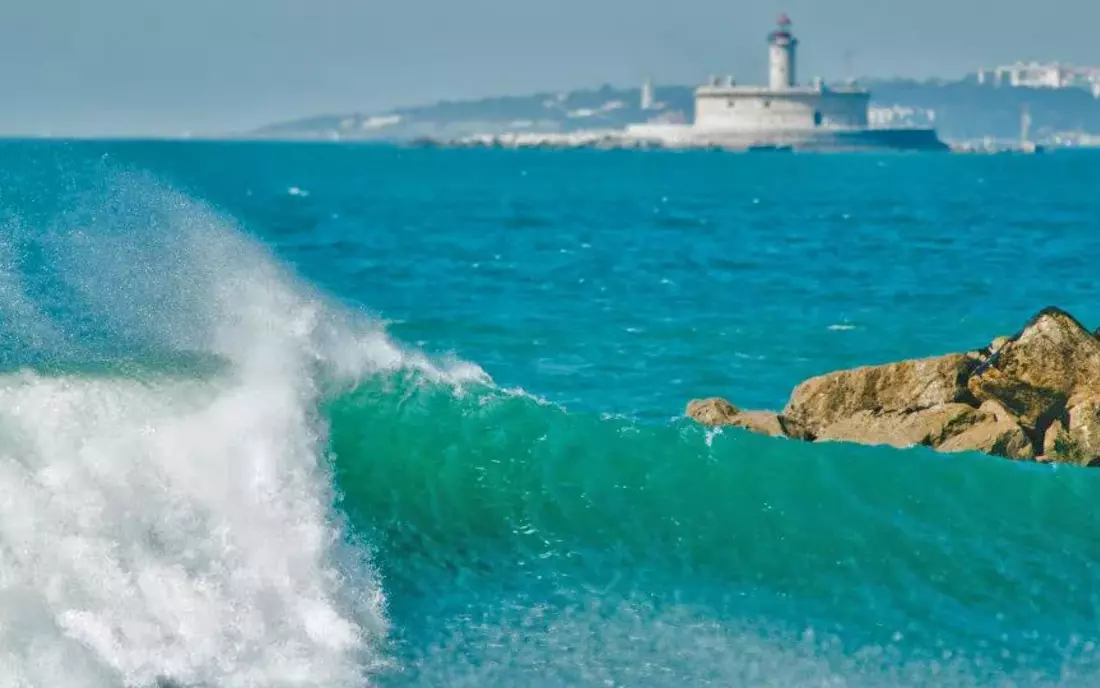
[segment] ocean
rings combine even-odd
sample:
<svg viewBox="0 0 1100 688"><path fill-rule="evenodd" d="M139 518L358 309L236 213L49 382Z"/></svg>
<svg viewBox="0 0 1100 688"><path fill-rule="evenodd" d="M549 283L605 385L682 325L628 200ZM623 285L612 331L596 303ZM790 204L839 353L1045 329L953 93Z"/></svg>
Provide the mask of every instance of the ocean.
<svg viewBox="0 0 1100 688"><path fill-rule="evenodd" d="M1100 157L1085 152L1038 156L868 155L733 155L713 153L405 149L371 145L118 141L0 142L0 685L13 687L708 686L1093 686L1100 682L1100 471L914 450L802 443L698 426L682 417L689 399L720 395L745 408L778 409L802 378L845 367L979 348L1053 304L1099 327Z"/></svg>

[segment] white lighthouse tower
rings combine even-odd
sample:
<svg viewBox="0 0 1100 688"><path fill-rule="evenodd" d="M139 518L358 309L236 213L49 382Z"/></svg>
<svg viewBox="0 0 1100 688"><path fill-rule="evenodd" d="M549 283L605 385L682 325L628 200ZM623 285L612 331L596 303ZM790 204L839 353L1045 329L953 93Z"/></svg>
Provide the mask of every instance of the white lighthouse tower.
<svg viewBox="0 0 1100 688"><path fill-rule="evenodd" d="M769 88L776 90L787 89L796 85L796 51L798 42L790 31L791 21L785 13L779 16L776 30L769 34Z"/></svg>

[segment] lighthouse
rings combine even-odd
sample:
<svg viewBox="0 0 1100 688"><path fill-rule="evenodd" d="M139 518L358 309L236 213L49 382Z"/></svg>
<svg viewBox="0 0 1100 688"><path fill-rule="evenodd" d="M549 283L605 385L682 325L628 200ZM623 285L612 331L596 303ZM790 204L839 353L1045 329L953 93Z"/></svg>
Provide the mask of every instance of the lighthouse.
<svg viewBox="0 0 1100 688"><path fill-rule="evenodd" d="M733 150L808 150L831 151L869 150L948 150L933 128L869 126L870 92L854 82L829 86L819 79L800 86L796 76L796 55L799 42L792 33L790 20L784 13L768 35L769 58L767 82L763 85L737 84L732 80L715 77L695 90L694 120L689 126L654 121L627 127L627 137L632 140L644 140L677 147L707 146Z"/></svg>
<svg viewBox="0 0 1100 688"><path fill-rule="evenodd" d="M796 85L796 50L798 41L790 31L791 21L785 13L779 17L776 29L769 34L769 87L774 90L788 89Z"/></svg>

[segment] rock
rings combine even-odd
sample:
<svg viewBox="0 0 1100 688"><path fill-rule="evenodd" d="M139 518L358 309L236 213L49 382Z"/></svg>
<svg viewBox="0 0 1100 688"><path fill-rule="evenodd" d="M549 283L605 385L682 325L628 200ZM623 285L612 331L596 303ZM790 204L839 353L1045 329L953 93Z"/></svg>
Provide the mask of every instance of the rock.
<svg viewBox="0 0 1100 688"><path fill-rule="evenodd" d="M694 400L689 403L685 414L703 425L714 426L727 425L736 416L740 413L739 409L724 399L718 398L711 398L700 400Z"/></svg>
<svg viewBox="0 0 1100 688"><path fill-rule="evenodd" d="M722 399L697 400L688 405L688 414L703 424L741 427L761 433L811 441L838 441L906 447L922 444L944 452L981 452L1016 459L1100 466L1100 334L1090 333L1068 313L1049 307L1035 316L1015 337L999 337L981 351L940 356L834 372L809 379L795 388L782 414L760 411L744 412Z"/></svg>
<svg viewBox="0 0 1100 688"><path fill-rule="evenodd" d="M990 368L970 378L968 382L968 389L975 398L984 402L995 401L1005 408L1024 426L1039 436L1052 420L1064 412L1068 398L1065 392L1055 389L1034 386L1008 374L995 367Z"/></svg>
<svg viewBox="0 0 1100 688"><path fill-rule="evenodd" d="M986 348L974 353L981 363L978 368L979 369L987 367L990 361L994 359L1007 344L1012 341L1010 337L1004 336L996 337Z"/></svg>
<svg viewBox="0 0 1100 688"><path fill-rule="evenodd" d="M1068 424L1066 429L1067 441L1067 450L1072 453L1074 462L1082 463L1090 461L1100 457L1100 396L1084 398L1067 412Z"/></svg>
<svg viewBox="0 0 1100 688"><path fill-rule="evenodd" d="M730 425L773 437L787 436L782 420L777 413L766 411L745 411L734 417Z"/></svg>
<svg viewBox="0 0 1100 688"><path fill-rule="evenodd" d="M1002 336L994 339L990 345L988 350L990 355L995 355L1007 344L1011 341L1010 337Z"/></svg>
<svg viewBox="0 0 1100 688"><path fill-rule="evenodd" d="M718 398L692 401L687 407L686 415L705 425L714 427L723 426L743 428L761 434L774 437L786 436L785 428L778 414L767 411L742 411L724 399Z"/></svg>
<svg viewBox="0 0 1100 688"><path fill-rule="evenodd" d="M995 399L1020 419L1022 425L1040 436L1053 421L1086 397L1100 395L1100 341L1069 314L1055 308L1047 308L1034 317L1022 331L995 354L984 368L977 370L968 383L968 389L979 400Z"/></svg>
<svg viewBox="0 0 1100 688"><path fill-rule="evenodd" d="M1034 459L1035 452L1027 433L1007 415L999 417L995 413L958 403L954 403L914 412L860 412L825 429L818 437L818 441L845 441L871 445L883 444L901 448L923 445L945 452L980 452L1018 459Z"/></svg>
<svg viewBox="0 0 1100 688"><path fill-rule="evenodd" d="M813 433L803 424L798 420L779 414L778 418L785 434L788 438L804 441L814 441L815 437Z"/></svg>
<svg viewBox="0 0 1100 688"><path fill-rule="evenodd" d="M1007 419L998 420L994 415L982 413L979 421L934 447L939 451L950 453L965 452L979 452L1012 459L1027 460L1034 459L1036 455L1033 443L1027 432L1019 424Z"/></svg>
<svg viewBox="0 0 1100 688"><path fill-rule="evenodd" d="M825 428L817 437L818 441L844 441L872 445L888 445L901 448L919 445L938 446L948 439L983 421L987 416L976 409L964 404L953 403L913 412L883 411L860 411Z"/></svg>
<svg viewBox="0 0 1100 688"><path fill-rule="evenodd" d="M1061 420L1055 420L1045 432L1042 447L1042 455L1046 457L1054 457L1059 454L1059 450L1065 443L1068 438L1066 428Z"/></svg>
<svg viewBox="0 0 1100 688"><path fill-rule="evenodd" d="M880 414L911 412L966 400L970 397L966 385L966 377L979 363L970 354L951 354L946 356L913 360L837 372L813 378L799 385L793 392L783 415L799 424L815 436L834 424L863 412L872 412Z"/></svg>
<svg viewBox="0 0 1100 688"><path fill-rule="evenodd" d="M994 417L998 422L1007 421L1015 422L1015 417L997 401L993 400L987 400L980 405L979 410Z"/></svg>

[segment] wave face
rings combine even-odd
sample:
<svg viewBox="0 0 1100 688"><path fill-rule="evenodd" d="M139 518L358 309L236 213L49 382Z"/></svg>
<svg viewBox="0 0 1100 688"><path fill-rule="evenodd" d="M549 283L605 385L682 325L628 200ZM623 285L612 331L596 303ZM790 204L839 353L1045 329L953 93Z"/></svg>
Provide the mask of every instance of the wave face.
<svg viewBox="0 0 1100 688"><path fill-rule="evenodd" d="M521 394L423 385L401 374L341 396L330 403L331 439L344 510L374 543L393 609L416 644L405 648L403 685L675 685L684 681L704 685L1085 685L1095 675L1093 622L1100 609L1091 581L1098 550L1087 518L1097 487L1092 475L975 456L962 461L929 452L796 444L734 432L709 433L684 422L657 428L626 420L572 413Z"/></svg>

